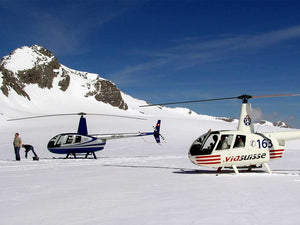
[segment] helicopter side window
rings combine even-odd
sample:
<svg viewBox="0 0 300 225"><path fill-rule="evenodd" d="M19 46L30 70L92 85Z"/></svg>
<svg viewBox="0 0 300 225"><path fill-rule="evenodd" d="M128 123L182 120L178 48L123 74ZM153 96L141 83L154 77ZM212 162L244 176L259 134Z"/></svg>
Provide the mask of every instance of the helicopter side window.
<svg viewBox="0 0 300 225"><path fill-rule="evenodd" d="M70 135L69 135L66 140L65 144L71 144L73 140L73 134L72 136Z"/></svg>
<svg viewBox="0 0 300 225"><path fill-rule="evenodd" d="M80 143L81 141L81 136L76 136L75 141L75 143Z"/></svg>
<svg viewBox="0 0 300 225"><path fill-rule="evenodd" d="M229 149L231 146L231 144L233 140L233 135L222 135L220 140L219 142L216 150L222 150Z"/></svg>
<svg viewBox="0 0 300 225"><path fill-rule="evenodd" d="M245 147L246 140L246 136L242 135L237 135L236 138L234 146L234 148L241 148Z"/></svg>

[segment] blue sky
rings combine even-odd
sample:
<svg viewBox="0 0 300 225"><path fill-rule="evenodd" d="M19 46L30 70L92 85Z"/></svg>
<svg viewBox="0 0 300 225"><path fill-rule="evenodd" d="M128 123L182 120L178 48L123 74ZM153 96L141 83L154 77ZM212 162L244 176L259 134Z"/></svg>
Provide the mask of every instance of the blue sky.
<svg viewBox="0 0 300 225"><path fill-rule="evenodd" d="M119 1L73 0L47 1L25 0L0 0L1 25L0 46L1 57L7 55L15 49L25 45L39 44L53 52L61 63L73 69L97 73L102 77L112 80L120 89L134 97L153 103L236 96L245 93L254 95L300 93L300 1L277 1L273 0L259 1L174 1L170 0L160 1L143 1L127 0ZM251 99L252 105L263 119L274 121L283 120L300 129L300 96L289 98L263 99ZM202 114L239 118L240 102L236 100L232 101L182 105Z"/></svg>

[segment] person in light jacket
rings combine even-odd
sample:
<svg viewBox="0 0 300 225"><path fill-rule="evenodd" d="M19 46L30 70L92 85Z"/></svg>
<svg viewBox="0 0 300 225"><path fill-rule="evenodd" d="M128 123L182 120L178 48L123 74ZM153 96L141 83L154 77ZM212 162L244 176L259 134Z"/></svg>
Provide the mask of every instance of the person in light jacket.
<svg viewBox="0 0 300 225"><path fill-rule="evenodd" d="M19 133L15 133L15 137L13 143L14 149L16 160L16 161L20 161L21 160L20 157L20 148L22 144L22 141L20 137L19 138Z"/></svg>

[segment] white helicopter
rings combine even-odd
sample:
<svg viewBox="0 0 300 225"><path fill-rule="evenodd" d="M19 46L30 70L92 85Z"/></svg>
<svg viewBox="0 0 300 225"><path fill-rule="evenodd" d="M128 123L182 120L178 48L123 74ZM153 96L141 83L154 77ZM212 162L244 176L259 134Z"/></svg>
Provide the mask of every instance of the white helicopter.
<svg viewBox="0 0 300 225"><path fill-rule="evenodd" d="M8 121L31 119L46 117L63 116L76 115L80 115L80 118L77 133L66 133L58 134L49 140L47 147L49 151L55 154L65 154L67 159L72 154L76 159L76 154L86 154L85 157L86 158L91 154L97 159L95 152L98 151L103 150L107 140L135 137L141 137L150 135L154 136L155 140L158 144L161 142L160 137L162 137L160 133L160 128L161 120L158 120L155 127L153 132L146 132L124 133L102 134L88 134L87 125L85 115L91 115L117 117L133 119L139 119L144 120L146 119L136 117L124 116L105 114L98 114L86 113L83 112L79 113L59 114L45 115L13 119L9 119Z"/></svg>
<svg viewBox="0 0 300 225"><path fill-rule="evenodd" d="M300 131L276 132L255 133L252 118L252 111L251 104L247 102L251 98L275 97L294 96L300 96L300 94L274 95L253 96L244 94L240 96L234 97L189 101L158 104L145 105L141 107L187 103L202 102L235 99L241 99L243 102L241 108L240 116L237 130L231 131L209 131L198 138L193 142L189 150L188 156L191 162L199 166L218 168L217 172L221 172L222 168L232 168L236 174L240 174L238 168L248 168L248 172L255 168L260 168L263 164L270 175L272 173L268 165L269 161L281 158L285 148L285 142L289 140L300 139Z"/></svg>

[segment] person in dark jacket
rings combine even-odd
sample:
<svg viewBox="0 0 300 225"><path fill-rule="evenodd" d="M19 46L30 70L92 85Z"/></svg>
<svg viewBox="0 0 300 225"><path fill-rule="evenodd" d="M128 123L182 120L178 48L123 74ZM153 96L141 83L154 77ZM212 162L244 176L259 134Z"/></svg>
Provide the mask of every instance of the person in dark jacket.
<svg viewBox="0 0 300 225"><path fill-rule="evenodd" d="M24 145L23 143L22 147L25 148L25 158L27 158L28 152L31 151L32 151L32 152L34 155L33 160L39 160L39 158L36 153L35 154L34 147L32 145L26 144Z"/></svg>

